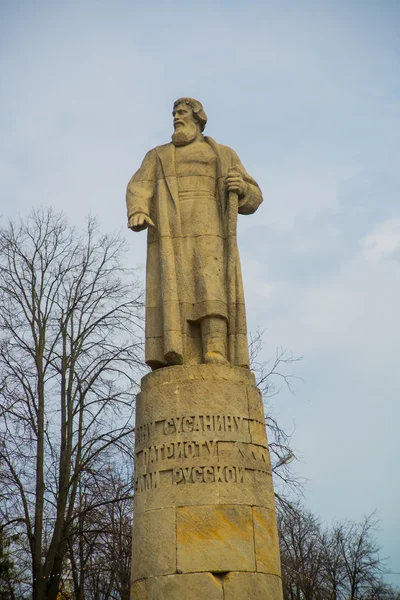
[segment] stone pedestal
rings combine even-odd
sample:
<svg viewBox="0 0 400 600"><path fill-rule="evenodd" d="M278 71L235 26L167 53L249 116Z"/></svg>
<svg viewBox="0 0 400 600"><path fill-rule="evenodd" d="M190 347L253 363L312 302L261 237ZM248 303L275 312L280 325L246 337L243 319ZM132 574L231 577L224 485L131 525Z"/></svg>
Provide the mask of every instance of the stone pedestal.
<svg viewBox="0 0 400 600"><path fill-rule="evenodd" d="M261 398L252 373L245 369L221 366L197 365L162 368L144 377L136 408L135 485L131 599L136 600L282 600L280 562L272 479Z"/></svg>

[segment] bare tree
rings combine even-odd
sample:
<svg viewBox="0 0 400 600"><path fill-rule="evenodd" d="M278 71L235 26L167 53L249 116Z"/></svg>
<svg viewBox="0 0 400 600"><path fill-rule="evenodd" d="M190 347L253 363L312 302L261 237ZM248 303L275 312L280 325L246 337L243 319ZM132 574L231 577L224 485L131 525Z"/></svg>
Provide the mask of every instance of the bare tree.
<svg viewBox="0 0 400 600"><path fill-rule="evenodd" d="M79 492L79 508L80 516L77 535L70 540L68 555L70 562L75 600L130 600L130 582L133 496L131 467L132 461L121 462L120 454L101 469L101 477L89 478L82 482Z"/></svg>
<svg viewBox="0 0 400 600"><path fill-rule="evenodd" d="M16 600L14 565L10 558L10 553L9 548L10 544L10 540L5 538L4 534L0 529L0 600Z"/></svg>
<svg viewBox="0 0 400 600"><path fill-rule="evenodd" d="M280 541L282 572L282 578L285 600L325 600L329 597L326 593L324 582L323 548L321 542L321 528L319 520L309 511L304 508L298 502L292 505L279 505L278 518L278 525L280 537Z"/></svg>
<svg viewBox="0 0 400 600"><path fill-rule="evenodd" d="M346 570L344 558L341 551L340 532L341 526L335 526L331 529L327 529L320 534L323 555L324 571L324 576L329 593L328 600L346 600L348 597Z"/></svg>
<svg viewBox="0 0 400 600"><path fill-rule="evenodd" d="M255 375L256 384L262 393L272 466L273 473L275 480L275 496L278 502L283 503L287 502L288 491L294 491L298 494L301 493L303 482L301 478L294 473L292 461L296 458L292 443L292 432L287 432L281 425L274 415L275 409L271 399L279 394L283 386L293 393L293 382L302 379L291 372L292 366L301 361L303 357L294 355L281 347L277 348L274 357L268 360L262 360L260 356L263 350L264 331L258 329L255 333L250 336L249 352L250 356L250 366ZM291 505L293 511L295 505Z"/></svg>
<svg viewBox="0 0 400 600"><path fill-rule="evenodd" d="M382 580L375 583L367 592L365 596L365 600L400 600L400 590L395 588L391 585Z"/></svg>
<svg viewBox="0 0 400 600"><path fill-rule="evenodd" d="M349 521L340 524L335 527L335 536L338 541L339 552L344 564L344 568L346 575L348 593L348 597L352 600L357 600L368 597L370 591L380 583L381 578L384 568L384 562L380 555L381 549L377 543L375 535L378 527L378 522L373 514L365 517L362 521L357 523Z"/></svg>
<svg viewBox="0 0 400 600"><path fill-rule="evenodd" d="M137 284L123 269L121 260L125 245L119 235L101 235L92 219L88 220L86 231L80 233L68 226L64 217L49 210L33 211L28 218L1 228L0 233L0 386L1 399L0 422L0 524L4 531L19 531L31 558L31 586L33 600L56 600L69 541L77 532L81 517L79 491L83 478L95 477L95 464L112 449L127 450L131 441L133 396L140 366L141 345L138 330L141 326L142 296Z"/></svg>
<svg viewBox="0 0 400 600"><path fill-rule="evenodd" d="M323 528L318 518L297 502L291 507L287 504L278 506L278 524L280 536L283 587L285 600L394 600L400 596L398 591L383 580L385 560L380 556L380 549L376 540L377 522L371 514L359 522L348 521L336 524L330 528Z"/></svg>

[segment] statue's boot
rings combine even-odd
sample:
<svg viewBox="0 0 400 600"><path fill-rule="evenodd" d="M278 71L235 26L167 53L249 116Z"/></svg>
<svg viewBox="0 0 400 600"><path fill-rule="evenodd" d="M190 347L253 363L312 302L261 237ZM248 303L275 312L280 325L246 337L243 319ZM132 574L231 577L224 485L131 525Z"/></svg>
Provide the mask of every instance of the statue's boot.
<svg viewBox="0 0 400 600"><path fill-rule="evenodd" d="M223 317L205 317L201 323L201 328L204 362L207 364L228 365L229 363L227 357L227 322Z"/></svg>

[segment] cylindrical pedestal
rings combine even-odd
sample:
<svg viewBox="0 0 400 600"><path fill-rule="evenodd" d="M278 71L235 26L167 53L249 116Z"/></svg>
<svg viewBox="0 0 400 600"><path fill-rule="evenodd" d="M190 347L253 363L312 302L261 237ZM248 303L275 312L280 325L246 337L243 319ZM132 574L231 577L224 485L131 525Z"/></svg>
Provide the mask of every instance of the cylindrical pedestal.
<svg viewBox="0 0 400 600"><path fill-rule="evenodd" d="M282 600L279 550L270 460L268 451L261 395L255 385L253 374L245 369L221 366L198 365L162 368L144 377L136 405L135 464L135 486L131 600Z"/></svg>

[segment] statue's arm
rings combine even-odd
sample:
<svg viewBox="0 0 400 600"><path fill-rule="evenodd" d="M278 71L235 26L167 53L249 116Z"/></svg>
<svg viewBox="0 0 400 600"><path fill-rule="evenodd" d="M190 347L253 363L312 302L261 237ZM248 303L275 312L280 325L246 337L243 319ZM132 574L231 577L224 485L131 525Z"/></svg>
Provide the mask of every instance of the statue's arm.
<svg viewBox="0 0 400 600"><path fill-rule="evenodd" d="M255 212L263 200L261 191L256 181L246 171L236 153L232 150L232 167L238 171L242 178L245 184L244 187L244 193L239 195L239 205L238 212L241 214L251 214Z"/></svg>
<svg viewBox="0 0 400 600"><path fill-rule="evenodd" d="M135 231L140 231L152 224L152 207L156 181L156 154L153 149L146 154L141 166L128 183L126 198L128 221L128 226ZM139 226L137 222L141 223Z"/></svg>

